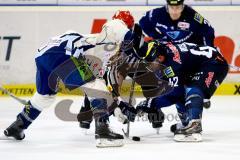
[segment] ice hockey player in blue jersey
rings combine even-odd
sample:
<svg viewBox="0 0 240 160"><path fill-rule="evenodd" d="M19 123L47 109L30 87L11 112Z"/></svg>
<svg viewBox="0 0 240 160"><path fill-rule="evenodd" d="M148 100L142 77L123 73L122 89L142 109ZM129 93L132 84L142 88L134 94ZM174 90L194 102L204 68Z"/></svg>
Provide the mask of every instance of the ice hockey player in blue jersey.
<svg viewBox="0 0 240 160"><path fill-rule="evenodd" d="M208 21L197 12L189 6L184 4L184 0L167 0L167 5L160 8L157 8L149 11L140 19L139 23L146 35L155 39L159 39L165 41L169 41L173 43L177 43L188 42L197 44L202 45L214 46L214 30L211 26Z"/></svg>
<svg viewBox="0 0 240 160"><path fill-rule="evenodd" d="M181 43L185 42L194 43L199 45L203 45L214 46L214 30L207 20L203 17L197 12L189 6L184 4L184 0L166 0L167 4L165 6L148 11L140 20L139 23L142 28L144 33L148 36L154 39L159 39L164 41L168 41L174 43ZM175 99L180 99L184 100L185 92L185 88L175 88L172 92L167 95L164 95L164 98L169 100L175 101ZM168 103L164 103L159 96L160 99L156 98L154 100L155 105L164 106L168 106ZM206 108L210 108L210 101L205 98L204 107ZM161 127L161 122L153 124L154 128ZM148 100L141 102L145 105L150 103L151 99L146 99ZM180 102L175 106L179 109Z"/></svg>
<svg viewBox="0 0 240 160"><path fill-rule="evenodd" d="M72 89L80 87L86 94L89 98L96 126L95 131L96 146L100 147L123 146L123 136L110 130L108 124L108 118L109 114L107 108L113 101L112 95L109 91L102 77L107 64L108 64L110 58L116 54L125 38L132 37L132 31L128 30L133 26L134 22L127 23L119 18L115 18L104 25L101 32L98 34L83 35L75 32L70 32L51 38L46 45L38 49L35 59L37 68L36 79L36 85L37 91L26 106L24 108L17 116L17 120L6 129L3 133L8 137L13 137L18 140L21 140L25 138L24 132L40 114L44 108L48 107L54 102L58 89L59 82L62 81L67 88ZM113 50L107 52L104 48L106 44L112 46Z"/></svg>
<svg viewBox="0 0 240 160"><path fill-rule="evenodd" d="M203 101L205 98L210 99L213 94L218 87L222 82L226 76L228 72L228 65L226 61L221 54L217 49L209 46L200 46L195 44L189 43L173 44L169 42L161 42L156 40L144 45L138 53L138 56L142 58L145 62L150 62L148 68L154 72L159 78L168 80L171 85L175 88L180 88L184 87L186 94L184 99L179 99L176 97L173 99L163 96L157 100L159 100L161 104L165 104L170 105L178 103L180 104L178 110L184 115L181 119L183 126L176 129L174 133L175 135L174 139L177 141L201 141L202 124L201 122L203 107ZM161 105L156 105L152 106L151 103L149 106L145 105L141 105L137 107L137 111L147 111L149 107L153 107L158 109L162 107ZM162 65L167 66L163 71L158 67Z"/></svg>

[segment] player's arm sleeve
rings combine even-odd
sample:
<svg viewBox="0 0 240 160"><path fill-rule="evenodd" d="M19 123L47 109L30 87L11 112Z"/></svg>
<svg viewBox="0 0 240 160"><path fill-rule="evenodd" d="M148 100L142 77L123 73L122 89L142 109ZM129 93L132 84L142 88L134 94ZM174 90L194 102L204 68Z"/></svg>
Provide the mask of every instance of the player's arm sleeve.
<svg viewBox="0 0 240 160"><path fill-rule="evenodd" d="M210 46L214 46L215 32L214 28L211 26L207 20L204 20L204 23L202 29L203 38L204 44Z"/></svg>
<svg viewBox="0 0 240 160"><path fill-rule="evenodd" d="M214 29L206 19L199 13L190 7L187 7L186 10L186 14L187 14L189 18L190 16L192 20L195 27L195 32L198 36L200 40L201 37L202 39L201 41L202 45L214 46L214 43L215 33Z"/></svg>
<svg viewBox="0 0 240 160"><path fill-rule="evenodd" d="M203 38L203 44L206 45L210 46L214 46L215 33L214 29L207 20L198 13L196 11L194 19L198 22L195 23L198 23L198 28L200 36ZM197 17L199 18L196 18Z"/></svg>
<svg viewBox="0 0 240 160"><path fill-rule="evenodd" d="M153 10L146 12L146 13L139 21L139 23L144 33L148 36L154 38L158 35L160 34L160 33L156 31L155 26L156 22L154 20L154 10Z"/></svg>

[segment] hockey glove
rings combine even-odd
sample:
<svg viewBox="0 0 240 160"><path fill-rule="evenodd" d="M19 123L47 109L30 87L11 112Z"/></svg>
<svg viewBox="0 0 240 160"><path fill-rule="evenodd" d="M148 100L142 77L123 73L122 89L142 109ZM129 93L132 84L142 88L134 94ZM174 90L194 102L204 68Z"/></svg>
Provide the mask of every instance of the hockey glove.
<svg viewBox="0 0 240 160"><path fill-rule="evenodd" d="M136 109L132 106L131 107L128 103L121 101L120 102L118 106L121 110L124 115L126 115L129 121L134 122L135 118L137 114L137 113Z"/></svg>
<svg viewBox="0 0 240 160"><path fill-rule="evenodd" d="M152 127L154 128L158 128L162 127L162 123L164 122L164 113L160 110L162 109L157 109L152 106L151 103L151 99L147 99L143 101L138 104L136 108L137 112L137 114L141 116L142 115L145 113L149 114L148 115L149 122L152 123Z"/></svg>

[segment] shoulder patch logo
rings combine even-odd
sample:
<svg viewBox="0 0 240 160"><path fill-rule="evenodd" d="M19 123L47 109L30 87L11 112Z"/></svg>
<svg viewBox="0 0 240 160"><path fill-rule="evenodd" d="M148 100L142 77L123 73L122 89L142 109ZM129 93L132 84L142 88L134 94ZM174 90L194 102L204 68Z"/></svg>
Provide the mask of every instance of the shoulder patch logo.
<svg viewBox="0 0 240 160"><path fill-rule="evenodd" d="M168 67L163 70L164 74L167 78L170 78L175 76L175 74L171 66Z"/></svg>
<svg viewBox="0 0 240 160"><path fill-rule="evenodd" d="M194 21L195 20L201 24L203 23L204 19L199 13L195 13L194 17Z"/></svg>

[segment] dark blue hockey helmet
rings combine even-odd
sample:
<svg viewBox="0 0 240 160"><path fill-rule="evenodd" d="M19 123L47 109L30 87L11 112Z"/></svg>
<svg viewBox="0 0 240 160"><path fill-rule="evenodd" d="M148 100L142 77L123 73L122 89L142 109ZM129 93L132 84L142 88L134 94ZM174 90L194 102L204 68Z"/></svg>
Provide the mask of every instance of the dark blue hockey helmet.
<svg viewBox="0 0 240 160"><path fill-rule="evenodd" d="M184 2L184 0L166 0L168 5L182 5Z"/></svg>

